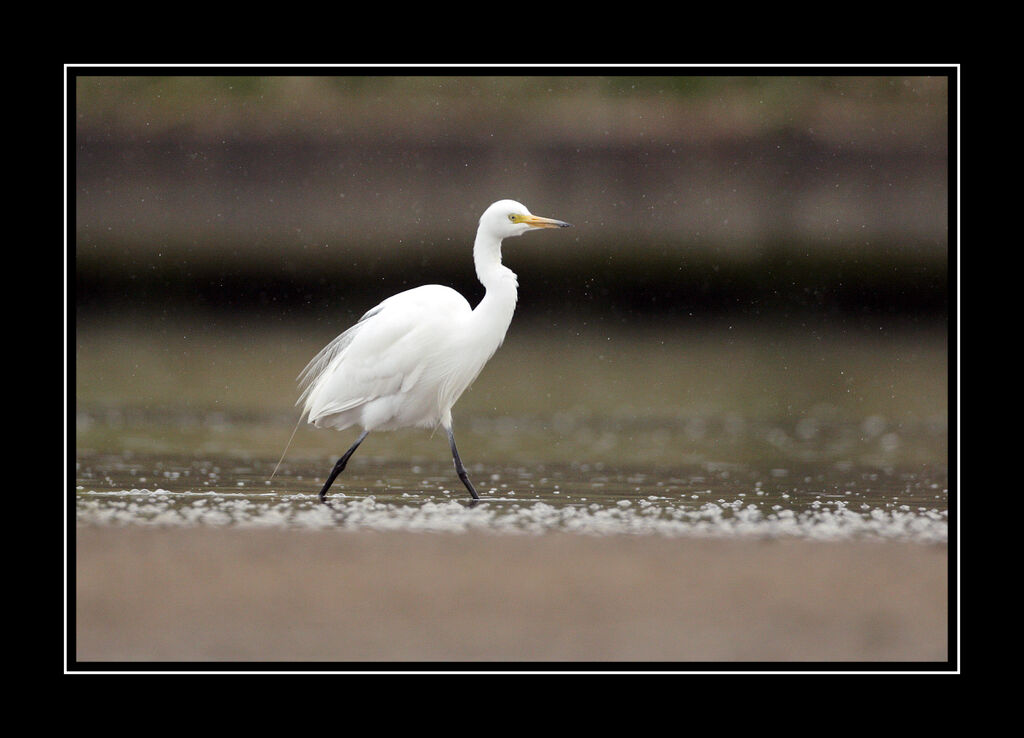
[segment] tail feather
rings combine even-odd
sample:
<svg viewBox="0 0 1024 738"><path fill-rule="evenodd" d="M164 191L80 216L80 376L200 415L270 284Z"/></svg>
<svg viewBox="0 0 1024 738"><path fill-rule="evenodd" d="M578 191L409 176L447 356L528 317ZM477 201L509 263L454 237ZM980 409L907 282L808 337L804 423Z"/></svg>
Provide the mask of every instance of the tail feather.
<svg viewBox="0 0 1024 738"><path fill-rule="evenodd" d="M281 456L270 477L270 480L273 480L293 440L298 428L302 421L302 416L301 414Z"/></svg>

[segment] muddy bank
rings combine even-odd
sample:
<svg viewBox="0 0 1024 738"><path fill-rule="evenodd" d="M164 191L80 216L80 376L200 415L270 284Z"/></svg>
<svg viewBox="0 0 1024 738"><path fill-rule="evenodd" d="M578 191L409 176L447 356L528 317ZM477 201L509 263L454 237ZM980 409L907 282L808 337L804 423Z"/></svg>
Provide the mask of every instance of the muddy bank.
<svg viewBox="0 0 1024 738"><path fill-rule="evenodd" d="M630 537L454 535L283 531L120 529L85 526L75 532L73 653L87 668L90 661L517 662L680 662L816 662L946 661L947 655L947 547L889 543L771 542Z"/></svg>

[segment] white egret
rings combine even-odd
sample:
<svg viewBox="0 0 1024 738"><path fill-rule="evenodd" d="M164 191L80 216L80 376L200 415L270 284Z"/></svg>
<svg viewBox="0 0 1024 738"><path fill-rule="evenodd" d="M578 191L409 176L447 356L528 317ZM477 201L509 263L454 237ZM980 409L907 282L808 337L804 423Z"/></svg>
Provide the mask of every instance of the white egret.
<svg viewBox="0 0 1024 738"><path fill-rule="evenodd" d="M476 275L487 291L475 310L457 291L441 285L428 285L404 291L381 302L317 354L299 376L304 417L317 427L342 430L356 425L364 430L355 442L335 464L319 494L321 501L356 450L372 430L443 426L446 431L457 474L475 501L480 499L459 457L452 428L452 407L503 342L517 302L517 276L500 261L502 240L535 229L569 227L567 222L532 215L526 207L514 200L501 200L490 205L481 216L473 250Z"/></svg>

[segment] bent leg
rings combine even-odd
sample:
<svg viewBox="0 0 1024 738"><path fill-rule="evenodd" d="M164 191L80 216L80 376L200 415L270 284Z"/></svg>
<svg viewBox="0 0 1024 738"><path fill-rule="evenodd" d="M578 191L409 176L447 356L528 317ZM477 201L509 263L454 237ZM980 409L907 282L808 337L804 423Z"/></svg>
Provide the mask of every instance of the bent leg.
<svg viewBox="0 0 1024 738"><path fill-rule="evenodd" d="M367 436L370 431L364 431L348 451L337 461L319 495L321 502L325 501L326 496L329 489L338 475L344 470L348 460Z"/></svg>

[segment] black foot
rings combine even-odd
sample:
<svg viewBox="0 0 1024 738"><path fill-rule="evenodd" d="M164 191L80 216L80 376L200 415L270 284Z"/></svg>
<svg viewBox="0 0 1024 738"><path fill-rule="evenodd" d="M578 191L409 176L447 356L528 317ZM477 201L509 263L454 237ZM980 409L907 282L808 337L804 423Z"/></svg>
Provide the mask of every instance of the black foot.
<svg viewBox="0 0 1024 738"><path fill-rule="evenodd" d="M323 487L319 493L320 502L325 502L328 491L336 478L345 468L349 459L369 433L365 430L356 441L340 459L336 463Z"/></svg>

